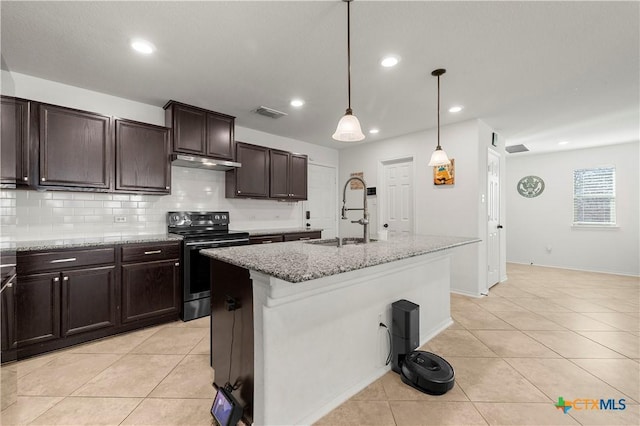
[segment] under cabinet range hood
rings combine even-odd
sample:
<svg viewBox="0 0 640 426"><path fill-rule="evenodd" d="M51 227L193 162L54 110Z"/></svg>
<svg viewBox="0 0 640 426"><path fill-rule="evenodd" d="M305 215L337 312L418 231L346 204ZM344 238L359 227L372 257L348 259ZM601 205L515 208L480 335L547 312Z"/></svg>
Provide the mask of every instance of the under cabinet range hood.
<svg viewBox="0 0 640 426"><path fill-rule="evenodd" d="M210 158L186 155L182 154L173 154L171 157L172 165L184 167L196 168L212 170L224 171L242 167L241 163L233 162L232 161L218 160Z"/></svg>

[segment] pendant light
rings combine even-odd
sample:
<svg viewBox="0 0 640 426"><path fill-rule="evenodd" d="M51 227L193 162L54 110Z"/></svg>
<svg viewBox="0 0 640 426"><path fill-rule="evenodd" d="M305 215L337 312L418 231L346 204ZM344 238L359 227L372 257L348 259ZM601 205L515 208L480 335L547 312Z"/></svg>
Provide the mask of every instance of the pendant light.
<svg viewBox="0 0 640 426"><path fill-rule="evenodd" d="M447 155L440 145L440 76L447 71L444 69L437 69L432 71L431 75L436 76L438 81L437 92L437 146L431 157L430 161L427 166L434 166L449 165L450 161Z"/></svg>
<svg viewBox="0 0 640 426"><path fill-rule="evenodd" d="M348 68L348 107L344 116L340 119L335 132L332 136L333 139L345 142L354 142L363 140L365 136L362 132L359 121L356 116L352 114L351 103L351 81L350 77L351 73L350 60L350 2L353 0L342 0L347 3L347 46Z"/></svg>

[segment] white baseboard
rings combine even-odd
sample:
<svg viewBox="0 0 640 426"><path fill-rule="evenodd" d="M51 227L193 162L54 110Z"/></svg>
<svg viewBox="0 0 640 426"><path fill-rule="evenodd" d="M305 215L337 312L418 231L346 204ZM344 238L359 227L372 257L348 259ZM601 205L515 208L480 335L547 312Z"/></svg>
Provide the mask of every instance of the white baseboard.
<svg viewBox="0 0 640 426"><path fill-rule="evenodd" d="M477 294L469 292L457 290L450 290L451 293L453 293L470 297L479 298L483 297L482 296L481 294Z"/></svg>
<svg viewBox="0 0 640 426"><path fill-rule="evenodd" d="M558 269L562 269L574 271L585 272L589 272L605 274L623 276L638 278L640 278L640 275L608 271L599 270L593 269L573 268L569 267L552 265L548 265L535 263L533 264L525 262L520 262L510 261L506 263L509 263L521 265L524 265Z"/></svg>

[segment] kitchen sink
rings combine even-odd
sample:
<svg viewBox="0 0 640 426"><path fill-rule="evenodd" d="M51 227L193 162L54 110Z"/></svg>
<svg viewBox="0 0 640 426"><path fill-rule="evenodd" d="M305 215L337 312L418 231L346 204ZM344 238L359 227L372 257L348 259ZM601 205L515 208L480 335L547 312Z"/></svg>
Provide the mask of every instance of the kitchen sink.
<svg viewBox="0 0 640 426"><path fill-rule="evenodd" d="M338 247L338 238L333 239L307 241L306 244L318 245L328 247ZM364 238L342 238L342 245L359 245L364 244ZM374 239L370 239L370 243L378 241Z"/></svg>

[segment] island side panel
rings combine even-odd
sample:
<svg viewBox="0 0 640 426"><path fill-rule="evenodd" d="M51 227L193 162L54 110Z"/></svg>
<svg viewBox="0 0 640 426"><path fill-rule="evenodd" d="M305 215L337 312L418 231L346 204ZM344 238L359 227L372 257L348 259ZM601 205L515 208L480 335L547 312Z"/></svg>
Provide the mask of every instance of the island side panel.
<svg viewBox="0 0 640 426"><path fill-rule="evenodd" d="M405 298L420 305L420 339L423 344L451 324L450 311L450 255L441 252L406 259L300 283L290 283L253 271L255 338L256 347L254 417L255 424L311 424L387 372L391 367L384 364L388 349L388 337L386 331L378 325L380 314L385 324L391 325L391 302Z"/></svg>
<svg viewBox="0 0 640 426"><path fill-rule="evenodd" d="M250 425L253 421L254 379L254 337L253 314L253 297L252 284L248 270L217 260L211 259L211 364L215 373L215 384L222 388L229 379L231 384L237 383L241 386L232 393L240 404L244 406L244 417ZM228 311L227 297L235 299L240 307L234 311ZM232 348L232 329L233 331L233 351Z"/></svg>

